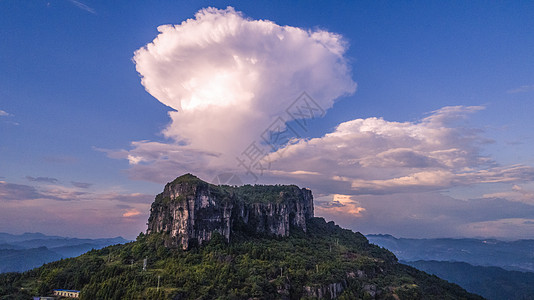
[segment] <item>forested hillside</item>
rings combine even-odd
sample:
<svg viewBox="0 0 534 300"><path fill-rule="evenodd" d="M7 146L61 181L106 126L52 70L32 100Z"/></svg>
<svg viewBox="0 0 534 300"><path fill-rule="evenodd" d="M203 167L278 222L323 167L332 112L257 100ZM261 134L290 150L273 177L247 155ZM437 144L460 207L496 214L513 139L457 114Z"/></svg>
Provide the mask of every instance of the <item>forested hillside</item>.
<svg viewBox="0 0 534 300"><path fill-rule="evenodd" d="M243 232L228 244L221 235L216 235L206 244L187 251L167 248L159 234L140 235L136 242L92 251L79 257L55 262L25 273L8 273L0 276L0 295L5 299L26 299L31 296L50 294L52 289L60 288L81 290L81 299L247 299L251 298L268 299L332 298L345 299L470 299L482 299L455 285L407 266L398 263L394 255L388 251L368 243L362 235L341 228L320 218L312 218L307 233L301 232L288 237L251 236ZM143 260L147 258L147 268L143 271Z"/></svg>

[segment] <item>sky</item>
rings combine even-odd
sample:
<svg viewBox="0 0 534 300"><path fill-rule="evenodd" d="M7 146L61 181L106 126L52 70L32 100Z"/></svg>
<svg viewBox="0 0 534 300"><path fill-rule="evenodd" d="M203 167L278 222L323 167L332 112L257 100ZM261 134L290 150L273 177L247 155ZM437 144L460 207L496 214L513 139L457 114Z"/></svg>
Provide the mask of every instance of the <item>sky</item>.
<svg viewBox="0 0 534 300"><path fill-rule="evenodd" d="M132 239L145 230L151 202L168 181L188 172L215 184L295 184L313 190L316 215L365 234L380 233L412 238L463 237L513 239L534 239L534 123L534 20L533 2L439 1L193 1L0 0L0 40L0 231L16 234L31 232L78 237L102 237L121 236Z"/></svg>

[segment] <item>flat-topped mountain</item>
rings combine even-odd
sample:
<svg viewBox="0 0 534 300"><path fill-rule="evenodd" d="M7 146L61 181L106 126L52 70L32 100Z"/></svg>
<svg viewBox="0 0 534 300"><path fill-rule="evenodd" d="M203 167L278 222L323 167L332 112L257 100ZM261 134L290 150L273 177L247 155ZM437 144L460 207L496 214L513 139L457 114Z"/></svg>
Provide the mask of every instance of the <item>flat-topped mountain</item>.
<svg viewBox="0 0 534 300"><path fill-rule="evenodd" d="M282 236L288 236L292 230L307 230L306 221L314 217L313 198L310 190L292 185L279 185L271 186L257 185L253 186L249 185L238 187L212 185L190 174L186 174L167 184L161 194L157 195L152 205L148 225L147 234L154 233L163 233L166 239L166 245L187 249L191 246L198 245L210 240L213 233L218 232L229 241L236 230L259 234Z"/></svg>

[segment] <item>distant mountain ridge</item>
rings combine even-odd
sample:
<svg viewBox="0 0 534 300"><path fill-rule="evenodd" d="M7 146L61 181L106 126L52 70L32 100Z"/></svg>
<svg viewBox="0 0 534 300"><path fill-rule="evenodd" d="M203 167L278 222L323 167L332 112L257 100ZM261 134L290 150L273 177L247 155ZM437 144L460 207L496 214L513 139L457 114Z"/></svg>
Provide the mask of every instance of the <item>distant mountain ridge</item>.
<svg viewBox="0 0 534 300"><path fill-rule="evenodd" d="M14 250L8 249L0 249L0 273L11 272L20 272L28 270L46 263L59 260L65 257L45 247L37 247L39 248L23 249L18 249Z"/></svg>
<svg viewBox="0 0 534 300"><path fill-rule="evenodd" d="M367 235L368 240L373 243L389 250L395 254L401 262L459 285L470 292L478 294L490 300L511 299L534 299L534 240L502 241L494 239L456 239L448 238L426 239L397 238L390 235Z"/></svg>
<svg viewBox="0 0 534 300"><path fill-rule="evenodd" d="M401 260L406 261L430 260L439 261L465 262L475 266L494 266L509 270L534 272L534 240L501 241L494 239L483 239L465 238L461 239L445 238L427 239L397 238L390 235L372 234L366 236L370 242L377 245L385 248L391 251Z"/></svg>
<svg viewBox="0 0 534 300"><path fill-rule="evenodd" d="M478 294L490 300L511 299L534 299L534 273L530 272L510 271L497 267L490 267L474 266L464 262L430 261L421 261L408 262L400 261L403 263L411 266L428 273L435 275L448 281L459 285L470 292Z"/></svg>
<svg viewBox="0 0 534 300"><path fill-rule="evenodd" d="M4 243L5 242L14 242L23 240L36 239L47 237L50 238L59 238L59 236L48 236L38 232L34 233L25 232L25 233L18 235L0 232L0 242Z"/></svg>
<svg viewBox="0 0 534 300"><path fill-rule="evenodd" d="M15 235L7 233L0 233L0 273L11 272L21 272L38 267L46 263L66 258L78 256L93 249L100 249L110 245L123 244L129 241L121 237L92 239L84 239L55 236L50 236L40 233L26 233L19 235Z"/></svg>

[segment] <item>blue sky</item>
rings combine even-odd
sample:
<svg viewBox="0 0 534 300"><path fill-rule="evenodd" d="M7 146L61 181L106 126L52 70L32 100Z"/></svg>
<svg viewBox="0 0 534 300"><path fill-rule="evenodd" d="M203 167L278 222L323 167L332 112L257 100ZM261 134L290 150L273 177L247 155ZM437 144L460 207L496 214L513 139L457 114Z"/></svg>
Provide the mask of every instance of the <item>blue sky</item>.
<svg viewBox="0 0 534 300"><path fill-rule="evenodd" d="M534 238L534 158L532 154L534 125L530 115L534 108L534 4L527 2L417 2L343 1L188 2L166 1L132 3L128 1L25 1L3 0L0 5L4 17L0 19L0 193L0 231L19 233L27 231L94 237L122 235L131 238L144 229L150 203L166 182L188 171L210 181L219 173L236 173L244 182L293 183L312 188L316 198L317 214L364 233L387 233L409 237L463 237ZM301 128L289 145L277 145L269 157L273 164L256 178L237 166L236 159L255 140L265 153L272 151L260 137L278 116L283 118L289 128ZM304 129L285 112L301 93L305 91L326 114L307 120ZM284 38L284 42L273 42L270 35L251 25L256 20ZM231 39L224 33L233 23L248 28ZM158 25L177 25L190 18L189 25L170 28L166 34L158 32ZM199 29L203 23L207 26L226 24L221 31ZM152 50L143 47L157 39L167 39L171 45L155 42ZM228 63L221 53L233 58L234 69L223 69ZM206 107L195 108L190 104L202 98ZM220 10L204 11L204 18L194 14L209 6ZM212 74L231 74L230 80ZM220 33L221 40L205 38ZM184 60L173 59L178 53Z"/></svg>

